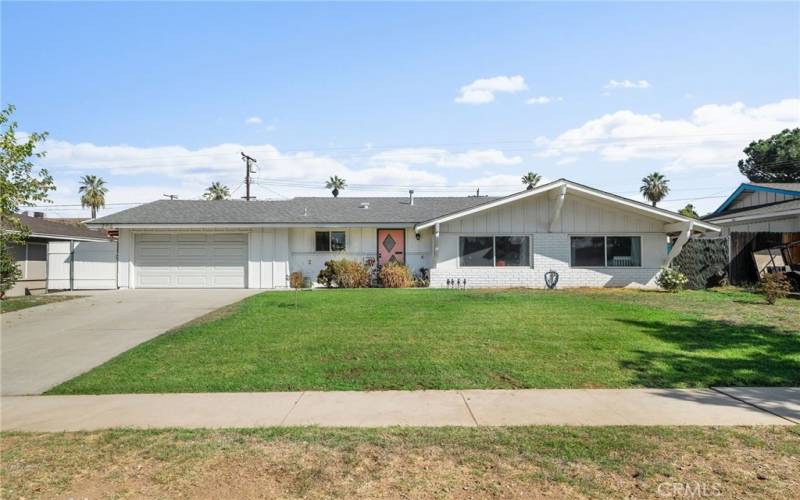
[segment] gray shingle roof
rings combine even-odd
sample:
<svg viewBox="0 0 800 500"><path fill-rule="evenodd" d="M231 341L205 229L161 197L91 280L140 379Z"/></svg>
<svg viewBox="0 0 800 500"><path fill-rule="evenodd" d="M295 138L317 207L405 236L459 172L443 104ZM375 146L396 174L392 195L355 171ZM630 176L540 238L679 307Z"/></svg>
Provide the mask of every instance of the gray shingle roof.
<svg viewBox="0 0 800 500"><path fill-rule="evenodd" d="M492 201L495 197L415 197L414 205L410 205L407 197L299 197L288 200L266 201L223 200L217 201L195 200L159 200L122 211L94 220L90 224L116 225L121 224L333 224L363 223L412 224L432 219ZM369 208L361 208L362 203L369 203Z"/></svg>
<svg viewBox="0 0 800 500"><path fill-rule="evenodd" d="M23 224L29 228L32 237L42 237L53 236L66 238L85 239L107 239L105 232L91 229L81 223L73 223L61 221L55 221L37 217L33 217L22 214L15 214Z"/></svg>

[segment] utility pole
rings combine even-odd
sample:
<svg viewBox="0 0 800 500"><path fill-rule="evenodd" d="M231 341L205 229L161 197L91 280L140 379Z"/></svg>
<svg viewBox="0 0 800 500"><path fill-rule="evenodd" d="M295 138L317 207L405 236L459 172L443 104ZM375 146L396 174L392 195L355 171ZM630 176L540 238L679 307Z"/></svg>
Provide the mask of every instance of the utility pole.
<svg viewBox="0 0 800 500"><path fill-rule="evenodd" d="M255 198L250 195L251 179L250 174L255 172L253 164L258 163L255 159L241 152L242 159L246 162L246 175L245 179L246 191L246 196L242 197L247 201L251 201L250 200Z"/></svg>

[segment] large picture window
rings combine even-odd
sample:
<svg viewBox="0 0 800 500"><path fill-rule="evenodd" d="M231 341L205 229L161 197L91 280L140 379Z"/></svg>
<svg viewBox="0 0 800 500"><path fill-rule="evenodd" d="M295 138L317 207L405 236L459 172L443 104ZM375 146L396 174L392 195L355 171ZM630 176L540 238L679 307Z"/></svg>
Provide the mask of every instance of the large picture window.
<svg viewBox="0 0 800 500"><path fill-rule="evenodd" d="M622 237L616 236L610 236L606 238L606 257L607 265L611 267L637 267L641 266L641 238L637 236L635 237L626 236Z"/></svg>
<svg viewBox="0 0 800 500"><path fill-rule="evenodd" d="M317 252L338 251L344 251L346 248L346 233L343 231L317 231L315 234L315 249Z"/></svg>
<svg viewBox="0 0 800 500"><path fill-rule="evenodd" d="M578 267L641 267L641 238L637 236L573 236L571 240L571 265Z"/></svg>
<svg viewBox="0 0 800 500"><path fill-rule="evenodd" d="M526 236L460 236L459 241L459 262L461 267L530 267L530 238Z"/></svg>
<svg viewBox="0 0 800 500"><path fill-rule="evenodd" d="M605 265L604 242L604 237L571 237L571 266L601 267Z"/></svg>
<svg viewBox="0 0 800 500"><path fill-rule="evenodd" d="M495 239L495 267L518 266L530 266L530 257L529 238L526 236L497 236Z"/></svg>

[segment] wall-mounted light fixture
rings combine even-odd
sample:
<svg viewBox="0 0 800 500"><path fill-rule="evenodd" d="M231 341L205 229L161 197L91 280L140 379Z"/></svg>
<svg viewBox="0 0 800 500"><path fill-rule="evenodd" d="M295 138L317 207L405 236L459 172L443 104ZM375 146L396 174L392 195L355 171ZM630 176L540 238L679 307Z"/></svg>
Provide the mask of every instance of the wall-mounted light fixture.
<svg viewBox="0 0 800 500"><path fill-rule="evenodd" d="M415 237L418 242L421 238L421 234L420 233L416 233L415 236Z"/></svg>

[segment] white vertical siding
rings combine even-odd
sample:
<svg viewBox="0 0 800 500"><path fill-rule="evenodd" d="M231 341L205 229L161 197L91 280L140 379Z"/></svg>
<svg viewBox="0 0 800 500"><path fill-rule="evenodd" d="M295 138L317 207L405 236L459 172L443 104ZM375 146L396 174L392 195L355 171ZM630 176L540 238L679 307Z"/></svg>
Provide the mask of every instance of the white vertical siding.
<svg viewBox="0 0 800 500"><path fill-rule="evenodd" d="M117 242L110 241L98 242L83 241L74 243L73 252L73 288L77 290L89 290L112 289L117 288L118 267L117 258Z"/></svg>
<svg viewBox="0 0 800 500"><path fill-rule="evenodd" d="M760 191L745 191L738 196L727 208L726 210L738 209L756 206L789 200L798 198L798 195L790 195L779 193Z"/></svg>
<svg viewBox="0 0 800 500"><path fill-rule="evenodd" d="M603 286L654 287L654 279L666 259L667 241L663 222L609 205L598 203L568 193L558 221L550 233L550 219L556 203L548 196L537 196L442 224L441 229L439 265L431 273L431 286L446 286L446 279L466 279L470 287L544 287L544 273L552 269L560 274L559 287L586 287ZM459 238L463 235L528 235L532 241L532 267L480 268L463 268L459 266L458 251ZM570 267L570 236L583 234L640 236L642 243L642 266L634 268L618 267L575 268Z"/></svg>

